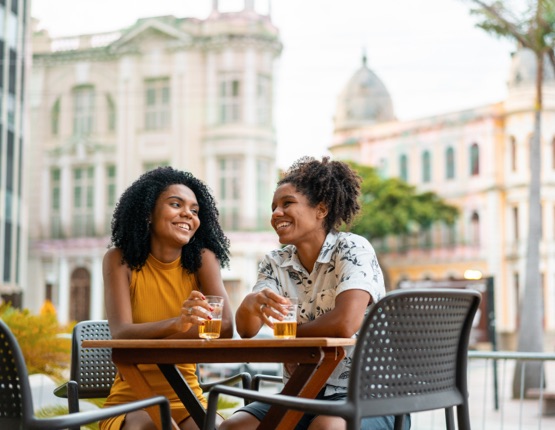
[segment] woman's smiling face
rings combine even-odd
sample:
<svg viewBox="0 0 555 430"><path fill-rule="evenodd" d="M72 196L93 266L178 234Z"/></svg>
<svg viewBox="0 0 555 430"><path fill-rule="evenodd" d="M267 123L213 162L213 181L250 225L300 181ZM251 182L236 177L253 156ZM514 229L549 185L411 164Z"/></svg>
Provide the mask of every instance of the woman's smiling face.
<svg viewBox="0 0 555 430"><path fill-rule="evenodd" d="M320 238L322 234L326 235L323 229L323 221L325 212L320 204L312 207L305 195L297 191L295 186L289 183L286 183L279 186L275 191L272 206L272 211L271 224L279 237L280 243L297 245L304 240L312 240L316 233Z"/></svg>
<svg viewBox="0 0 555 430"><path fill-rule="evenodd" d="M165 191L161 193L156 202L155 207L151 216L151 241L157 241L164 244L173 245L180 248L188 243L192 238L200 226L199 213L199 206L194 192L189 188L181 184L172 184Z"/></svg>

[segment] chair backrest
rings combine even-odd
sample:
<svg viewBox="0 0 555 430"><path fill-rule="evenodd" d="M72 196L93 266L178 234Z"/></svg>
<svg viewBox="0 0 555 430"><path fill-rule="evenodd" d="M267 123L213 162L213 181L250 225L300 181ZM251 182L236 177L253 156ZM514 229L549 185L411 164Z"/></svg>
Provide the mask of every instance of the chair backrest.
<svg viewBox="0 0 555 430"><path fill-rule="evenodd" d="M15 337L5 322L0 319L0 426L1 430L28 428L27 423L33 418L33 410L32 397L27 370L23 355Z"/></svg>
<svg viewBox="0 0 555 430"><path fill-rule="evenodd" d="M371 309L361 328L353 356L348 395L349 400L355 402L358 410L370 409L379 410L385 415L394 415L468 404L466 365L469 337L473 319L481 298L480 293L473 290L435 289L406 290L396 290L388 294Z"/></svg>
<svg viewBox="0 0 555 430"><path fill-rule="evenodd" d="M76 324L73 331L70 375L70 379L78 382L78 392L79 398L103 398L108 396L111 387L114 381L117 370L111 359L111 348L83 348L81 345L83 340L103 340L112 339L107 320L86 320Z"/></svg>

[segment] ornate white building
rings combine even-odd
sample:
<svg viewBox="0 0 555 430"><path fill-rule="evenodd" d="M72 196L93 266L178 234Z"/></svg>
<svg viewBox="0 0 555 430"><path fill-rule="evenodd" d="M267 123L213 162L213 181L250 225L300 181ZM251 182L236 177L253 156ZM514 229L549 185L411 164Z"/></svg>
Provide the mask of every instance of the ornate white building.
<svg viewBox="0 0 555 430"><path fill-rule="evenodd" d="M29 207L37 209L30 215L29 290L25 297L25 306L37 310L47 297L55 303L60 321L104 318L103 288L101 262L109 241L111 215L119 196L128 185L144 172L158 165L169 165L191 172L206 182L214 192L220 211L222 225L231 242L231 267L222 274L234 307L255 282L257 263L263 254L278 245L269 224L271 195L277 177L276 146L273 118L275 68L282 49L278 31L269 16L256 13L253 0L247 0L242 11L221 13L215 0L210 15L205 19L166 16L141 19L129 27L109 33L84 35L61 39L50 38L47 31L35 31L33 39L33 64L30 94L32 148L29 172Z"/></svg>
<svg viewBox="0 0 555 430"><path fill-rule="evenodd" d="M395 120L392 101L383 83L367 66L365 60L340 95L337 107L333 140L330 150L337 159L349 159L378 168L384 177L397 176L416 186L419 191L434 191L461 209L461 215L455 226L435 225L429 230L417 232L409 237L395 237L373 242L388 273L393 287L403 280L462 278L466 270L473 270L494 278L496 326L504 346L512 348L517 321L519 298L523 298L528 209L529 157L529 144L533 131L534 89L536 62L532 52L520 50L513 55L508 81L508 98L495 104L408 121ZM541 143L542 158L541 187L542 217L541 268L543 283L545 328L553 335L555 328L555 78L548 62L545 69L544 100Z"/></svg>

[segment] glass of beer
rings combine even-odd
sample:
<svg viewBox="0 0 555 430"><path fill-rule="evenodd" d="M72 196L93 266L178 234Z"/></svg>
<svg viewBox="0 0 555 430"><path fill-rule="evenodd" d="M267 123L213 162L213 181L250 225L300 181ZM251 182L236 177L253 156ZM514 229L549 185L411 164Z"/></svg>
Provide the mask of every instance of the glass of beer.
<svg viewBox="0 0 555 430"><path fill-rule="evenodd" d="M296 337L297 325L297 314L298 302L297 298L287 298L289 304L282 305L282 308L288 313L285 315L283 315L283 320L272 318L272 322L274 326L274 337L282 339L291 339Z"/></svg>
<svg viewBox="0 0 555 430"><path fill-rule="evenodd" d="M220 296L215 296L207 295L206 298L207 303L214 309L210 312L206 311L211 317L211 319L204 319L204 325L198 325L199 337L206 339L212 339L219 338L221 329L223 308L224 302L224 298Z"/></svg>

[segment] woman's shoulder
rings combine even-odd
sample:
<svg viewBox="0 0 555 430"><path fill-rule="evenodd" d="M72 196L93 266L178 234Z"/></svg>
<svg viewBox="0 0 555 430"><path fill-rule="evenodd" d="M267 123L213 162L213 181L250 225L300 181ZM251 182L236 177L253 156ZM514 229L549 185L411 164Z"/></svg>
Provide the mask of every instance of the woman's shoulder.
<svg viewBox="0 0 555 430"><path fill-rule="evenodd" d="M340 245L345 245L347 244L351 246L354 245L358 247L372 248L370 242L364 237L360 235L354 233L348 232L339 232L335 234L337 235L336 243Z"/></svg>
<svg viewBox="0 0 555 430"><path fill-rule="evenodd" d="M112 247L105 252L104 259L106 261L112 261L116 260L121 261L123 260L123 252L120 248L114 247Z"/></svg>

